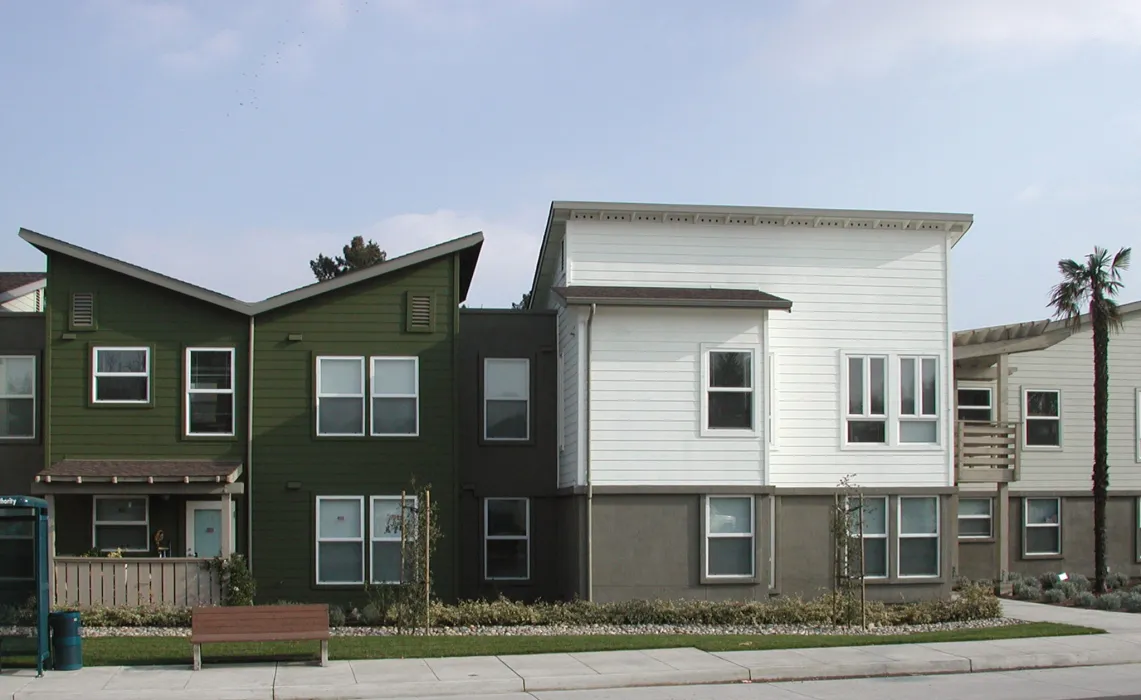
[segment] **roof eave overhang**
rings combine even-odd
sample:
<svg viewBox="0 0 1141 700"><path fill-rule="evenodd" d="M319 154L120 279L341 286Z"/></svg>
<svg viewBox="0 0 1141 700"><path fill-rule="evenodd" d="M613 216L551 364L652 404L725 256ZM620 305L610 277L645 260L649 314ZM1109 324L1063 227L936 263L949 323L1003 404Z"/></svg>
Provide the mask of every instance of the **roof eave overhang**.
<svg viewBox="0 0 1141 700"><path fill-rule="evenodd" d="M46 279L42 279L6 291L0 292L0 303L7 302L45 288L46 286Z"/></svg>
<svg viewBox="0 0 1141 700"><path fill-rule="evenodd" d="M737 300L678 299L611 298L594 298L570 296L565 298L566 305L630 306L654 307L715 308L741 308L791 311L792 303Z"/></svg>

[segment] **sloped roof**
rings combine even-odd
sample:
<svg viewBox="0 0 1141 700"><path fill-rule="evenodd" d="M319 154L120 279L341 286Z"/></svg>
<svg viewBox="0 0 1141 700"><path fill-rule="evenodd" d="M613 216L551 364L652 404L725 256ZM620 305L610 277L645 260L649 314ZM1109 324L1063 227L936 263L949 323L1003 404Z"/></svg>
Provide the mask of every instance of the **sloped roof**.
<svg viewBox="0 0 1141 700"><path fill-rule="evenodd" d="M39 282L46 280L46 272L0 272L0 293L8 292Z"/></svg>
<svg viewBox="0 0 1141 700"><path fill-rule="evenodd" d="M569 286L552 288L553 292L564 299L569 304L640 305L702 307L734 307L791 310L791 301L757 290L737 289L672 287Z"/></svg>
<svg viewBox="0 0 1141 700"><path fill-rule="evenodd" d="M972 329L955 332L953 336L954 355L957 360L974 358L1000 354L1012 354L1044 349L1055 345L1090 323L1090 314L1082 314L1075 325L1063 319L1048 319ZM1141 310L1141 301L1119 305L1119 313L1124 316Z"/></svg>
<svg viewBox="0 0 1141 700"><path fill-rule="evenodd" d="M99 460L65 459L53 464L36 475L36 482L111 482L115 483L198 482L233 483L241 475L243 464L237 461L219 461L203 459L174 460L168 459L142 460Z"/></svg>
<svg viewBox="0 0 1141 700"><path fill-rule="evenodd" d="M60 254L161 287L245 315L255 315L429 261L454 254L461 256L460 294L459 303L466 299L484 237L479 232L387 260L381 263L322 282L318 282L253 303L245 302L211 290L26 229L21 228L19 236L42 251Z"/></svg>

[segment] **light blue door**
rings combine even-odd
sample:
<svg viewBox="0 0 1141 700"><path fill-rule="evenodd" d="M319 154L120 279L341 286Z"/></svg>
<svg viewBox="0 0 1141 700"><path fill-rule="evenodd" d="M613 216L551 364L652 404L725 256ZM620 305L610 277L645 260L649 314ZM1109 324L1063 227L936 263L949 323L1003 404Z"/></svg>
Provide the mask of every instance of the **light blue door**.
<svg viewBox="0 0 1141 700"><path fill-rule="evenodd" d="M194 509L193 514L193 533L194 555L203 558L213 558L221 555L221 511L217 509Z"/></svg>

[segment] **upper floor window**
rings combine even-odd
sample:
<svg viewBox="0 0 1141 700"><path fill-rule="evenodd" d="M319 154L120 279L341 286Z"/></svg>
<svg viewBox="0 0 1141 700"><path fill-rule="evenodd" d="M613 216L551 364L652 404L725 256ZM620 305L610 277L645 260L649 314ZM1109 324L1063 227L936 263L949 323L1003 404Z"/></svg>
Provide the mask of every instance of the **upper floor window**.
<svg viewBox="0 0 1141 700"><path fill-rule="evenodd" d="M937 359L933 357L900 357L900 402L899 443L937 443L939 426L937 393L938 365Z"/></svg>
<svg viewBox="0 0 1141 700"><path fill-rule="evenodd" d="M418 357L371 357L371 435L376 436L416 436L418 432L419 396Z"/></svg>
<svg viewBox="0 0 1141 700"><path fill-rule="evenodd" d="M755 403L755 385L754 354L752 350L719 349L708 351L705 372L706 429L713 431L723 430L750 431L755 429L754 407Z"/></svg>
<svg viewBox="0 0 1141 700"><path fill-rule="evenodd" d="M188 348L186 354L186 434L190 436L231 436L235 433L234 412L234 348Z"/></svg>
<svg viewBox="0 0 1141 700"><path fill-rule="evenodd" d="M957 420L988 422L993 421L992 390L986 387L978 388L961 388L957 390Z"/></svg>
<svg viewBox="0 0 1141 700"><path fill-rule="evenodd" d="M144 404L150 402L150 347L98 347L93 349L92 401L98 404Z"/></svg>
<svg viewBox="0 0 1141 700"><path fill-rule="evenodd" d="M317 435L322 436L363 436L365 431L364 357L317 357Z"/></svg>
<svg viewBox="0 0 1141 700"><path fill-rule="evenodd" d="M846 414L846 438L848 443L864 443L887 444L887 424L886 420L887 408L886 396L887 386L887 357L881 356L848 355L847 359Z"/></svg>
<svg viewBox="0 0 1141 700"><path fill-rule="evenodd" d="M529 436L529 383L530 377L529 360L521 358L499 359L487 358L484 367L484 438L488 440L527 440Z"/></svg>
<svg viewBox="0 0 1141 700"><path fill-rule="evenodd" d="M1026 390L1024 394L1024 406L1023 414L1025 442L1026 446L1061 446L1060 394L1059 390Z"/></svg>
<svg viewBox="0 0 1141 700"><path fill-rule="evenodd" d="M35 358L31 356L0 356L0 439L9 438L31 438L35 436L35 395L36 385Z"/></svg>

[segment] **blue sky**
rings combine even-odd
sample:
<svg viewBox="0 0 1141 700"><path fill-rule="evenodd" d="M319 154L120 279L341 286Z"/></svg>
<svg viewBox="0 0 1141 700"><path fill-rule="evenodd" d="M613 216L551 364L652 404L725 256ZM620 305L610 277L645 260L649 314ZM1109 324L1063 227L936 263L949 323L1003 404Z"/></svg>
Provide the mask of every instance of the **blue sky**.
<svg viewBox="0 0 1141 700"><path fill-rule="evenodd" d="M307 262L319 252L334 252L355 233L376 239L392 256L479 229L488 236L469 305L504 306L527 290L551 199L932 210L974 213L975 226L953 253L952 321L957 329L1042 317L1058 259L1141 242L1141 3L1134 0L705 0L78 0L51 2L0 1L0 269L43 269L43 256L15 236L20 225L249 300L312 281ZM1123 300L1141 299L1141 274L1133 270Z"/></svg>

